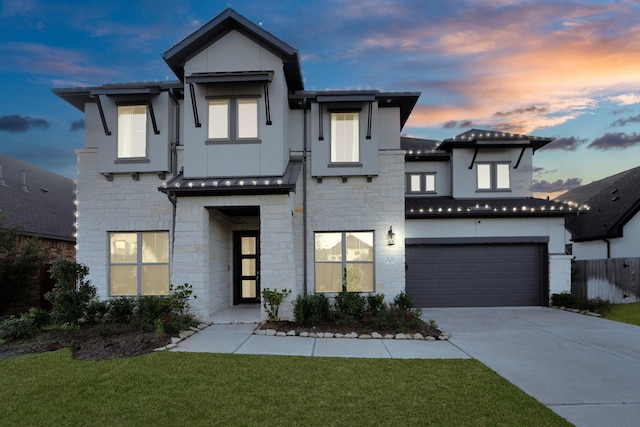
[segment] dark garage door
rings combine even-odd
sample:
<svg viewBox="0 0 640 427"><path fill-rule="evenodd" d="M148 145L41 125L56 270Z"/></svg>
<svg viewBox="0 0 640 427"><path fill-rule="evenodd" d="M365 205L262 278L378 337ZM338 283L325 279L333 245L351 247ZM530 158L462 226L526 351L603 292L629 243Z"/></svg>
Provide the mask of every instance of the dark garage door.
<svg viewBox="0 0 640 427"><path fill-rule="evenodd" d="M547 305L547 260L546 245L533 244L509 244L411 245L406 247L406 292L412 296L415 307L466 307Z"/></svg>

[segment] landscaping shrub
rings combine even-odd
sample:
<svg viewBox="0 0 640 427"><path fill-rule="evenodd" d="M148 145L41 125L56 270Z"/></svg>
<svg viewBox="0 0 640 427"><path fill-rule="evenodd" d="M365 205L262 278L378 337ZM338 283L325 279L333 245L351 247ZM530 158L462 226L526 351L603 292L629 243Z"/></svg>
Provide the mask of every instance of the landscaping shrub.
<svg viewBox="0 0 640 427"><path fill-rule="evenodd" d="M393 299L393 306L402 312L410 312L413 308L413 304L411 296L403 291L402 291Z"/></svg>
<svg viewBox="0 0 640 427"><path fill-rule="evenodd" d="M108 311L108 302L95 299L90 302L87 307L87 321L93 323L101 322L104 318Z"/></svg>
<svg viewBox="0 0 640 427"><path fill-rule="evenodd" d="M568 292L563 292L561 293L553 293L551 299L554 306L570 308L578 308L579 302L578 297Z"/></svg>
<svg viewBox="0 0 640 427"><path fill-rule="evenodd" d="M324 294L315 293L317 294L298 295L294 303L294 321L298 324L305 327L310 327L329 320L330 314L330 306L329 301Z"/></svg>
<svg viewBox="0 0 640 427"><path fill-rule="evenodd" d="M169 309L181 315L187 315L190 308L189 300L193 296L193 299L197 299L197 295L193 295L193 291L191 284L185 283L185 284L176 286L175 288L170 284L170 292L168 297L169 301Z"/></svg>
<svg viewBox="0 0 640 427"><path fill-rule="evenodd" d="M385 310L386 310L386 305L384 302L384 294L371 294L366 297L367 306L367 310L371 315L375 315Z"/></svg>
<svg viewBox="0 0 640 427"><path fill-rule="evenodd" d="M112 298L108 304L108 317L111 322L117 323L128 324L133 317L135 306L136 308L136 298L132 297L123 297Z"/></svg>
<svg viewBox="0 0 640 427"><path fill-rule="evenodd" d="M353 322L362 319L365 310L366 302L365 297L356 292L349 292L344 290L335 296L335 322L340 325L345 325Z"/></svg>
<svg viewBox="0 0 640 427"><path fill-rule="evenodd" d="M135 326L143 330L152 330L155 326L157 320L162 318L164 314L168 313L171 309L171 301L166 296L141 296L137 298L133 315Z"/></svg>
<svg viewBox="0 0 640 427"><path fill-rule="evenodd" d="M49 323L49 315L46 311L36 308L31 308L30 310L17 316L12 316L8 319L0 323L0 339L14 339L34 335L43 326Z"/></svg>
<svg viewBox="0 0 640 427"><path fill-rule="evenodd" d="M291 291L286 289L282 289L279 291L275 289L266 288L262 290L262 296L263 306L266 311L268 320L271 321L279 321L279 309L283 299L291 293Z"/></svg>
<svg viewBox="0 0 640 427"><path fill-rule="evenodd" d="M84 279L89 271L88 267L84 265L71 260L59 258L54 261L50 270L51 277L55 279L56 284L53 290L45 294L45 298L52 303L51 319L56 323L76 325L82 321L88 321L88 309L91 304L96 298L96 288L91 285L90 281Z"/></svg>

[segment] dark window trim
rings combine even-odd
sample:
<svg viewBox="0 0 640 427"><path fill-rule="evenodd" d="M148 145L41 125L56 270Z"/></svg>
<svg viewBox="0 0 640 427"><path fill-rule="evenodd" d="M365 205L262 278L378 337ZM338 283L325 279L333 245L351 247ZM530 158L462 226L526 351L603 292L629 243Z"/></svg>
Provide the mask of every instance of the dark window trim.
<svg viewBox="0 0 640 427"><path fill-rule="evenodd" d="M480 161L476 162L475 161L476 167L475 173L476 177L476 193L497 192L513 192L511 187L512 183L511 168L508 168L509 172L509 188L497 188L497 165L511 165L512 161ZM478 165L490 165L490 182L491 188L478 188Z"/></svg>
<svg viewBox="0 0 640 427"><path fill-rule="evenodd" d="M117 158L114 162L114 164L133 164L146 163L150 163L150 159L147 157L140 157L138 158Z"/></svg>
<svg viewBox="0 0 640 427"><path fill-rule="evenodd" d="M334 162L327 164L327 167L332 168L356 167L363 167L363 163L359 162Z"/></svg>
<svg viewBox="0 0 640 427"><path fill-rule="evenodd" d="M207 101L207 138L205 141L205 145L225 144L235 143L233 144L243 143L250 144L261 143L261 138L238 138L238 106L237 99L253 99L258 100L260 96L239 95L241 96L214 96L205 98L208 100L227 100L229 109L228 114L228 138L208 138L210 116L209 115L209 104ZM260 127L259 108L257 108L257 112L256 123L258 123L258 136Z"/></svg>
<svg viewBox="0 0 640 427"><path fill-rule="evenodd" d="M408 195L434 194L437 194L437 188L435 179L437 172L405 172L406 179L405 194ZM411 185L411 177L411 176L420 175L420 191L410 191ZM426 190L426 176L434 176L434 190Z"/></svg>

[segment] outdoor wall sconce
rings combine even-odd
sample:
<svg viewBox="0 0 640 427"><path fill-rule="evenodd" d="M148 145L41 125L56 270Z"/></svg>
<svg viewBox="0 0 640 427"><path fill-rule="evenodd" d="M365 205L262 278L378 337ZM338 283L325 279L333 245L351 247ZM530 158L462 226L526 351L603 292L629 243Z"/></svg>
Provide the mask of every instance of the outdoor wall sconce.
<svg viewBox="0 0 640 427"><path fill-rule="evenodd" d="M390 227L387 234L387 242L390 246L395 244L395 234L392 229L392 226L390 226Z"/></svg>

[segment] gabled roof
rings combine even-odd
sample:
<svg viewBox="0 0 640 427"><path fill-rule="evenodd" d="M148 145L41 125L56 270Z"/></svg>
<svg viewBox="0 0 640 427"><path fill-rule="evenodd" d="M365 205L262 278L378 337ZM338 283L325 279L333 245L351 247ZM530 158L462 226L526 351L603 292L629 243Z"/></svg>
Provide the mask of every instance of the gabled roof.
<svg viewBox="0 0 640 427"><path fill-rule="evenodd" d="M585 204L590 207L589 211L567 221L566 227L571 233L575 242L623 237L623 226L640 211L640 167L637 167L569 191L559 196L554 200L570 203Z"/></svg>
<svg viewBox="0 0 640 427"><path fill-rule="evenodd" d="M492 217L496 218L513 217L557 217L575 213L577 208L561 202L532 198L484 198L464 199L449 197L405 197L405 215L406 219L423 218L485 218Z"/></svg>
<svg viewBox="0 0 640 427"><path fill-rule="evenodd" d="M472 129L452 138L445 139L439 147L442 150L449 151L454 148L510 148L531 147L534 152L554 140L554 138L532 136L477 129Z"/></svg>
<svg viewBox="0 0 640 427"><path fill-rule="evenodd" d="M184 80L184 65L192 57L231 31L236 30L272 52L282 58L285 75L290 91L302 90L304 87L298 54L297 50L250 21L231 8L226 10L180 42L164 53L163 57L165 61L180 80Z"/></svg>
<svg viewBox="0 0 640 427"><path fill-rule="evenodd" d="M23 234L56 240L75 241L75 184L72 180L5 155L0 153L1 172L0 177L0 211L7 215L3 225L7 227L21 225Z"/></svg>

